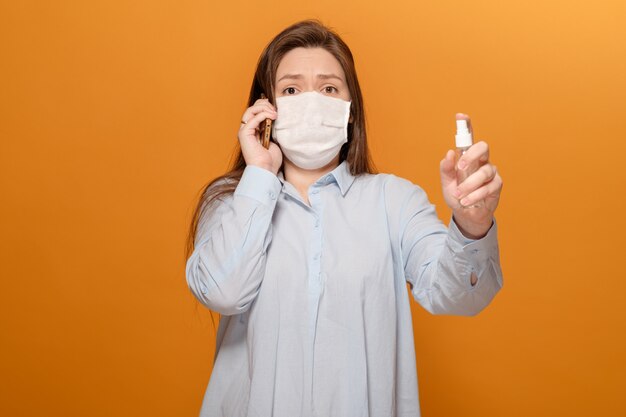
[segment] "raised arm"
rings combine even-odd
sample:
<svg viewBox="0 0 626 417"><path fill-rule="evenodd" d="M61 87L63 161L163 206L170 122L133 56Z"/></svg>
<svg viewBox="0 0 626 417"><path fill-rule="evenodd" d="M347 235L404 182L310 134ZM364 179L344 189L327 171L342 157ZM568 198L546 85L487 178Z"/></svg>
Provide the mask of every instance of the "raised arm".
<svg viewBox="0 0 626 417"><path fill-rule="evenodd" d="M423 192L415 191L405 207L409 214L403 237L403 255L406 261L405 268L415 299L432 313L470 315L476 314L486 307L502 286L502 276L494 215L499 202L503 182L495 166L490 163L488 143L481 141L471 146L457 162L453 151L449 151L440 164L440 170L444 199L453 212L448 231L442 240L440 232L434 232L431 237L429 223L434 221L434 209L419 209L429 205ZM472 132L470 117L459 112L455 118L467 120ZM456 182L458 177L466 179L460 183Z"/></svg>
<svg viewBox="0 0 626 417"><path fill-rule="evenodd" d="M258 293L265 271L266 250L271 240L271 220L282 184L272 172L255 166L247 166L241 179L233 195L215 203L200 221L195 241L195 248L186 265L186 279L190 289L198 300L211 309L225 315L239 314L247 310Z"/></svg>

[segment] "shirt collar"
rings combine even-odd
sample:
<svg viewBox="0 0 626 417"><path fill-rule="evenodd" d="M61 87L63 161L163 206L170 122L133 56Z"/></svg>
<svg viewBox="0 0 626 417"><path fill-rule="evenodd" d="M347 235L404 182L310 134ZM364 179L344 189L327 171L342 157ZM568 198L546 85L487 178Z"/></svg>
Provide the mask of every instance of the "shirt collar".
<svg viewBox="0 0 626 417"><path fill-rule="evenodd" d="M340 189L343 197L344 197L355 180L355 176L351 175L350 168L348 162L344 160L330 173L334 178Z"/></svg>
<svg viewBox="0 0 626 417"><path fill-rule="evenodd" d="M342 195L344 197L356 178L351 174L348 162L344 159L337 167L327 174L318 179L315 184L325 185L333 182L337 183ZM283 185L283 190L286 182L282 171L279 171L277 175L278 178Z"/></svg>

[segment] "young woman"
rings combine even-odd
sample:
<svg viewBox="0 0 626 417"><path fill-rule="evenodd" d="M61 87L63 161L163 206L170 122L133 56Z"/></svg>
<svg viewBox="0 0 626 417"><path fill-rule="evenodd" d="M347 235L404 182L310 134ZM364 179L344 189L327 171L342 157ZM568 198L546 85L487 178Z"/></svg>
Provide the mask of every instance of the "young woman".
<svg viewBox="0 0 626 417"><path fill-rule="evenodd" d="M199 301L220 314L215 363L200 413L202 417L217 416L326 416L420 416L413 335L407 281L413 296L425 309L434 314L474 315L486 307L502 285L494 214L503 182L489 160L488 147L483 141L473 145L458 163L458 169L479 166L461 185L457 185L454 152L450 150L440 164L443 193L454 214L448 228L441 223L422 189L408 181L389 174L374 174L368 153L362 97L351 52L338 35L318 22L307 20L288 27L269 43L260 58L238 134L241 150L232 170L206 186L190 230L186 274L188 285ZM273 141L267 150L260 144L260 124L267 118L274 120Z"/></svg>

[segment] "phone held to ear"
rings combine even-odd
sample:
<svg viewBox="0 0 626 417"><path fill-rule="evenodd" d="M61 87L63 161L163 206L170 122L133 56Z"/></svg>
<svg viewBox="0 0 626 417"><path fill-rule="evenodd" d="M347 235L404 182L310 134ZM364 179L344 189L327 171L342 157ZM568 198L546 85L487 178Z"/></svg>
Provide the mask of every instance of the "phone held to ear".
<svg viewBox="0 0 626 417"><path fill-rule="evenodd" d="M270 143L272 127L272 119L268 118L263 122L261 123L260 134L261 143L263 147L268 148ZM264 93L261 94L261 99L267 99Z"/></svg>

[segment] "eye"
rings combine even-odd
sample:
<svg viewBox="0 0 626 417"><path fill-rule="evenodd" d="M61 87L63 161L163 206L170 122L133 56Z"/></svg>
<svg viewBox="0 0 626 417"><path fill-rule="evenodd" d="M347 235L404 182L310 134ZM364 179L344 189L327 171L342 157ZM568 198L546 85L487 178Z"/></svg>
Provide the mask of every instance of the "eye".
<svg viewBox="0 0 626 417"><path fill-rule="evenodd" d="M294 87L289 87L283 90L283 94L291 95L295 94L295 90L296 91Z"/></svg>
<svg viewBox="0 0 626 417"><path fill-rule="evenodd" d="M338 92L337 88L336 88L332 86L326 86L324 89L326 93L331 93L335 92L336 93Z"/></svg>

